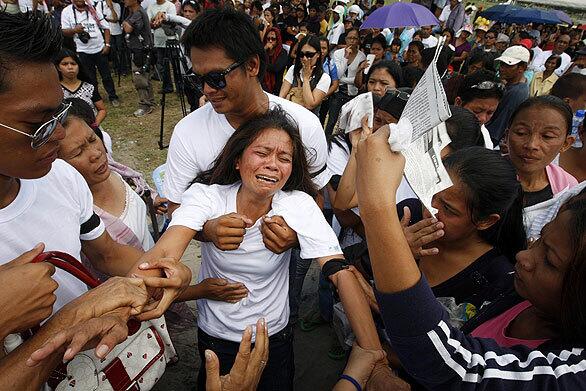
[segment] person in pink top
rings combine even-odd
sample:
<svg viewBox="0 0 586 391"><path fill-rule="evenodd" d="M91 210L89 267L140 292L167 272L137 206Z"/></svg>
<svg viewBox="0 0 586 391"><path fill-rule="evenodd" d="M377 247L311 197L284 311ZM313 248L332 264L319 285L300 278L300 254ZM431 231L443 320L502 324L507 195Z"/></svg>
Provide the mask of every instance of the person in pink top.
<svg viewBox="0 0 586 391"><path fill-rule="evenodd" d="M507 141L510 160L515 167L524 192L524 206L529 207L548 200L558 193L577 184L577 180L562 168L552 163L556 156L570 148L574 141L574 137L570 135L572 124L572 110L562 99L552 96L540 96L525 100L513 114L507 133Z"/></svg>

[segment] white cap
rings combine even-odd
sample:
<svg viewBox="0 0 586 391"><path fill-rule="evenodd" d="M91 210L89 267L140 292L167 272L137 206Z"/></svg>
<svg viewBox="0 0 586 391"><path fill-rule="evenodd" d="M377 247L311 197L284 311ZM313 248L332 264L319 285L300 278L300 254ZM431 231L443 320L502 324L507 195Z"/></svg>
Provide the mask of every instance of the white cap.
<svg viewBox="0 0 586 391"><path fill-rule="evenodd" d="M495 59L495 61L500 61L505 63L509 65L515 65L521 62L529 63L530 58L530 54L527 48L519 45L515 45L508 48L503 52L501 56Z"/></svg>
<svg viewBox="0 0 586 391"><path fill-rule="evenodd" d="M342 18L343 14L344 16L345 10L344 6L338 5L332 10L341 16Z"/></svg>

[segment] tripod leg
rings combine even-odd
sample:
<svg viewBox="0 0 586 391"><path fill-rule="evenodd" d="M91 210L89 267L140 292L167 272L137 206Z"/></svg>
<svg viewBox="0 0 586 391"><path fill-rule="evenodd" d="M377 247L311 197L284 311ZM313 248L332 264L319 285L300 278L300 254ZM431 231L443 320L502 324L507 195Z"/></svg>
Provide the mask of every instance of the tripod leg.
<svg viewBox="0 0 586 391"><path fill-rule="evenodd" d="M164 91L161 98L161 111L160 128L158 145L160 150L164 149L166 147L163 142L164 130L164 116L166 95Z"/></svg>

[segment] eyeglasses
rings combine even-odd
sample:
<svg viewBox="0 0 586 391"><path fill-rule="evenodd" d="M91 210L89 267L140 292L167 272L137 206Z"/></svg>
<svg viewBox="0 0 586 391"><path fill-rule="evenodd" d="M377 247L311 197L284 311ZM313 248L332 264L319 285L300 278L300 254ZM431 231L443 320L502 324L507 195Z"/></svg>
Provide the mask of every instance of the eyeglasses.
<svg viewBox="0 0 586 391"><path fill-rule="evenodd" d="M396 97L404 101L408 101L410 97L410 94L404 91L402 91L388 87L385 93L393 97Z"/></svg>
<svg viewBox="0 0 586 391"><path fill-rule="evenodd" d="M489 39L496 39L496 37L494 36L488 36L488 35L484 38Z"/></svg>
<svg viewBox="0 0 586 391"><path fill-rule="evenodd" d="M478 84L476 84L470 87L470 88L474 89L485 90L497 89L501 90L504 89L504 85L502 83L498 83L490 81L485 81Z"/></svg>
<svg viewBox="0 0 586 391"><path fill-rule="evenodd" d="M301 52L300 54L300 58L306 58L311 59L318 53L316 52Z"/></svg>
<svg viewBox="0 0 586 391"><path fill-rule="evenodd" d="M28 137L32 139L30 144L33 149L37 149L46 143L50 139L56 128L58 123L63 124L67 118L69 109L70 109L72 104L71 102L67 104L61 103L60 108L57 114L52 116L52 119L44 123L32 134L14 128L4 124L0 123L1 126Z"/></svg>
<svg viewBox="0 0 586 391"><path fill-rule="evenodd" d="M267 37L267 41L277 41L277 38L275 37Z"/></svg>
<svg viewBox="0 0 586 391"><path fill-rule="evenodd" d="M245 60L234 63L224 70L219 72L217 71L213 71L201 76L195 73L188 74L184 76L184 80L203 93L204 83L214 89L224 89L227 85L225 77L231 72L239 67L247 61Z"/></svg>

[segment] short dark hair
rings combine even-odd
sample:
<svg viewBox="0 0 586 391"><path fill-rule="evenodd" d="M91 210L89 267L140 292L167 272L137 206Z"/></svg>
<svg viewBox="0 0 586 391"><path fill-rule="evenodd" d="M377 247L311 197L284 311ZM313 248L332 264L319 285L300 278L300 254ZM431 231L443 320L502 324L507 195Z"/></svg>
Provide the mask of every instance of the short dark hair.
<svg viewBox="0 0 586 391"><path fill-rule="evenodd" d="M387 42L385 37L381 34L379 34L372 39L371 46L375 43L379 43L383 49L383 50L387 48Z"/></svg>
<svg viewBox="0 0 586 391"><path fill-rule="evenodd" d="M102 142L104 142L104 139L102 131L95 123L96 122L96 118L92 108L89 103L84 100L80 98L72 97L64 99L63 103L72 103L68 113L68 117L64 125L66 128L72 119L77 119L82 121L86 123L95 133L99 137Z"/></svg>
<svg viewBox="0 0 586 391"><path fill-rule="evenodd" d="M539 96L530 98L521 103L513 113L509 121L508 127L510 127L514 121L515 118L524 110L535 107L545 107L553 109L559 112L563 116L567 135L571 133L573 122L573 112L569 105L563 100L555 96L549 95Z"/></svg>
<svg viewBox="0 0 586 391"><path fill-rule="evenodd" d="M54 58L53 56L53 62L56 68L59 75L59 79L62 80L62 74L59 68L59 65L64 58L69 57L73 59L77 63L78 67L78 74L77 78L82 81L89 83L92 83L86 71L84 66L81 62L77 54L73 51L64 47Z"/></svg>
<svg viewBox="0 0 586 391"><path fill-rule="evenodd" d="M425 48L424 44L420 41L411 41L408 45L409 48L416 46L421 55L423 52Z"/></svg>
<svg viewBox="0 0 586 391"><path fill-rule="evenodd" d="M465 77L460 85L458 89L457 96L461 99L463 104L468 103L475 99L487 99L494 98L500 101L502 99L504 90L496 85L496 77L495 73L487 70L482 69L474 73ZM474 87L486 81L495 82L495 87L490 89L482 89Z"/></svg>
<svg viewBox="0 0 586 391"><path fill-rule="evenodd" d="M391 41L390 46L391 46L395 45L402 46L402 42L399 38L395 38Z"/></svg>
<svg viewBox="0 0 586 391"><path fill-rule="evenodd" d="M546 62L552 59L554 59L556 62L556 69L560 67L562 63L562 61L561 56L556 55L552 55L547 58Z"/></svg>
<svg viewBox="0 0 586 391"><path fill-rule="evenodd" d="M60 29L54 26L50 18L36 13L16 14L9 14L5 12L0 12L0 30L2 34L0 41L0 94L8 91L7 78L9 71L25 63L34 63L38 64L47 63L51 63L52 56L61 50L62 42L62 33Z"/></svg>
<svg viewBox="0 0 586 391"><path fill-rule="evenodd" d="M250 18L244 13L228 8L215 8L207 10L192 22L183 34L182 41L186 48L194 47L199 49L216 48L224 50L227 56L236 61L245 61L256 55L259 59L259 72L257 76L258 80L262 80L266 69L267 59L265 50L256 27Z"/></svg>
<svg viewBox="0 0 586 391"><path fill-rule="evenodd" d="M586 93L586 75L575 73L570 73L564 75L557 80L554 84L550 93L552 95L557 97L561 99L569 98L574 100L579 99L582 95Z"/></svg>
<svg viewBox="0 0 586 391"><path fill-rule="evenodd" d="M395 81L397 87L402 87L404 82L403 79L403 70L397 62L388 60L381 60L372 66L369 71L367 75L367 81L374 71L378 69L383 69L387 71Z"/></svg>
<svg viewBox="0 0 586 391"><path fill-rule="evenodd" d="M451 140L449 146L452 151L455 151L469 147L476 146L484 146L484 140L481 131L481 125L474 113L469 110L459 106L455 106L451 105L450 109L452 116L445 121L447 132Z"/></svg>
<svg viewBox="0 0 586 391"><path fill-rule="evenodd" d="M285 131L291 138L293 147L292 166L291 175L283 187L282 191L291 191L295 190L302 191L312 196L317 195L317 189L312 181L305 152L305 148L301 138L298 126L294 119L281 108L277 106L264 114L249 121L240 126L231 136L209 170L199 174L195 179L196 183L228 185L235 183L241 179L239 171L235 168L237 159L241 157L246 148L266 129L279 129Z"/></svg>

